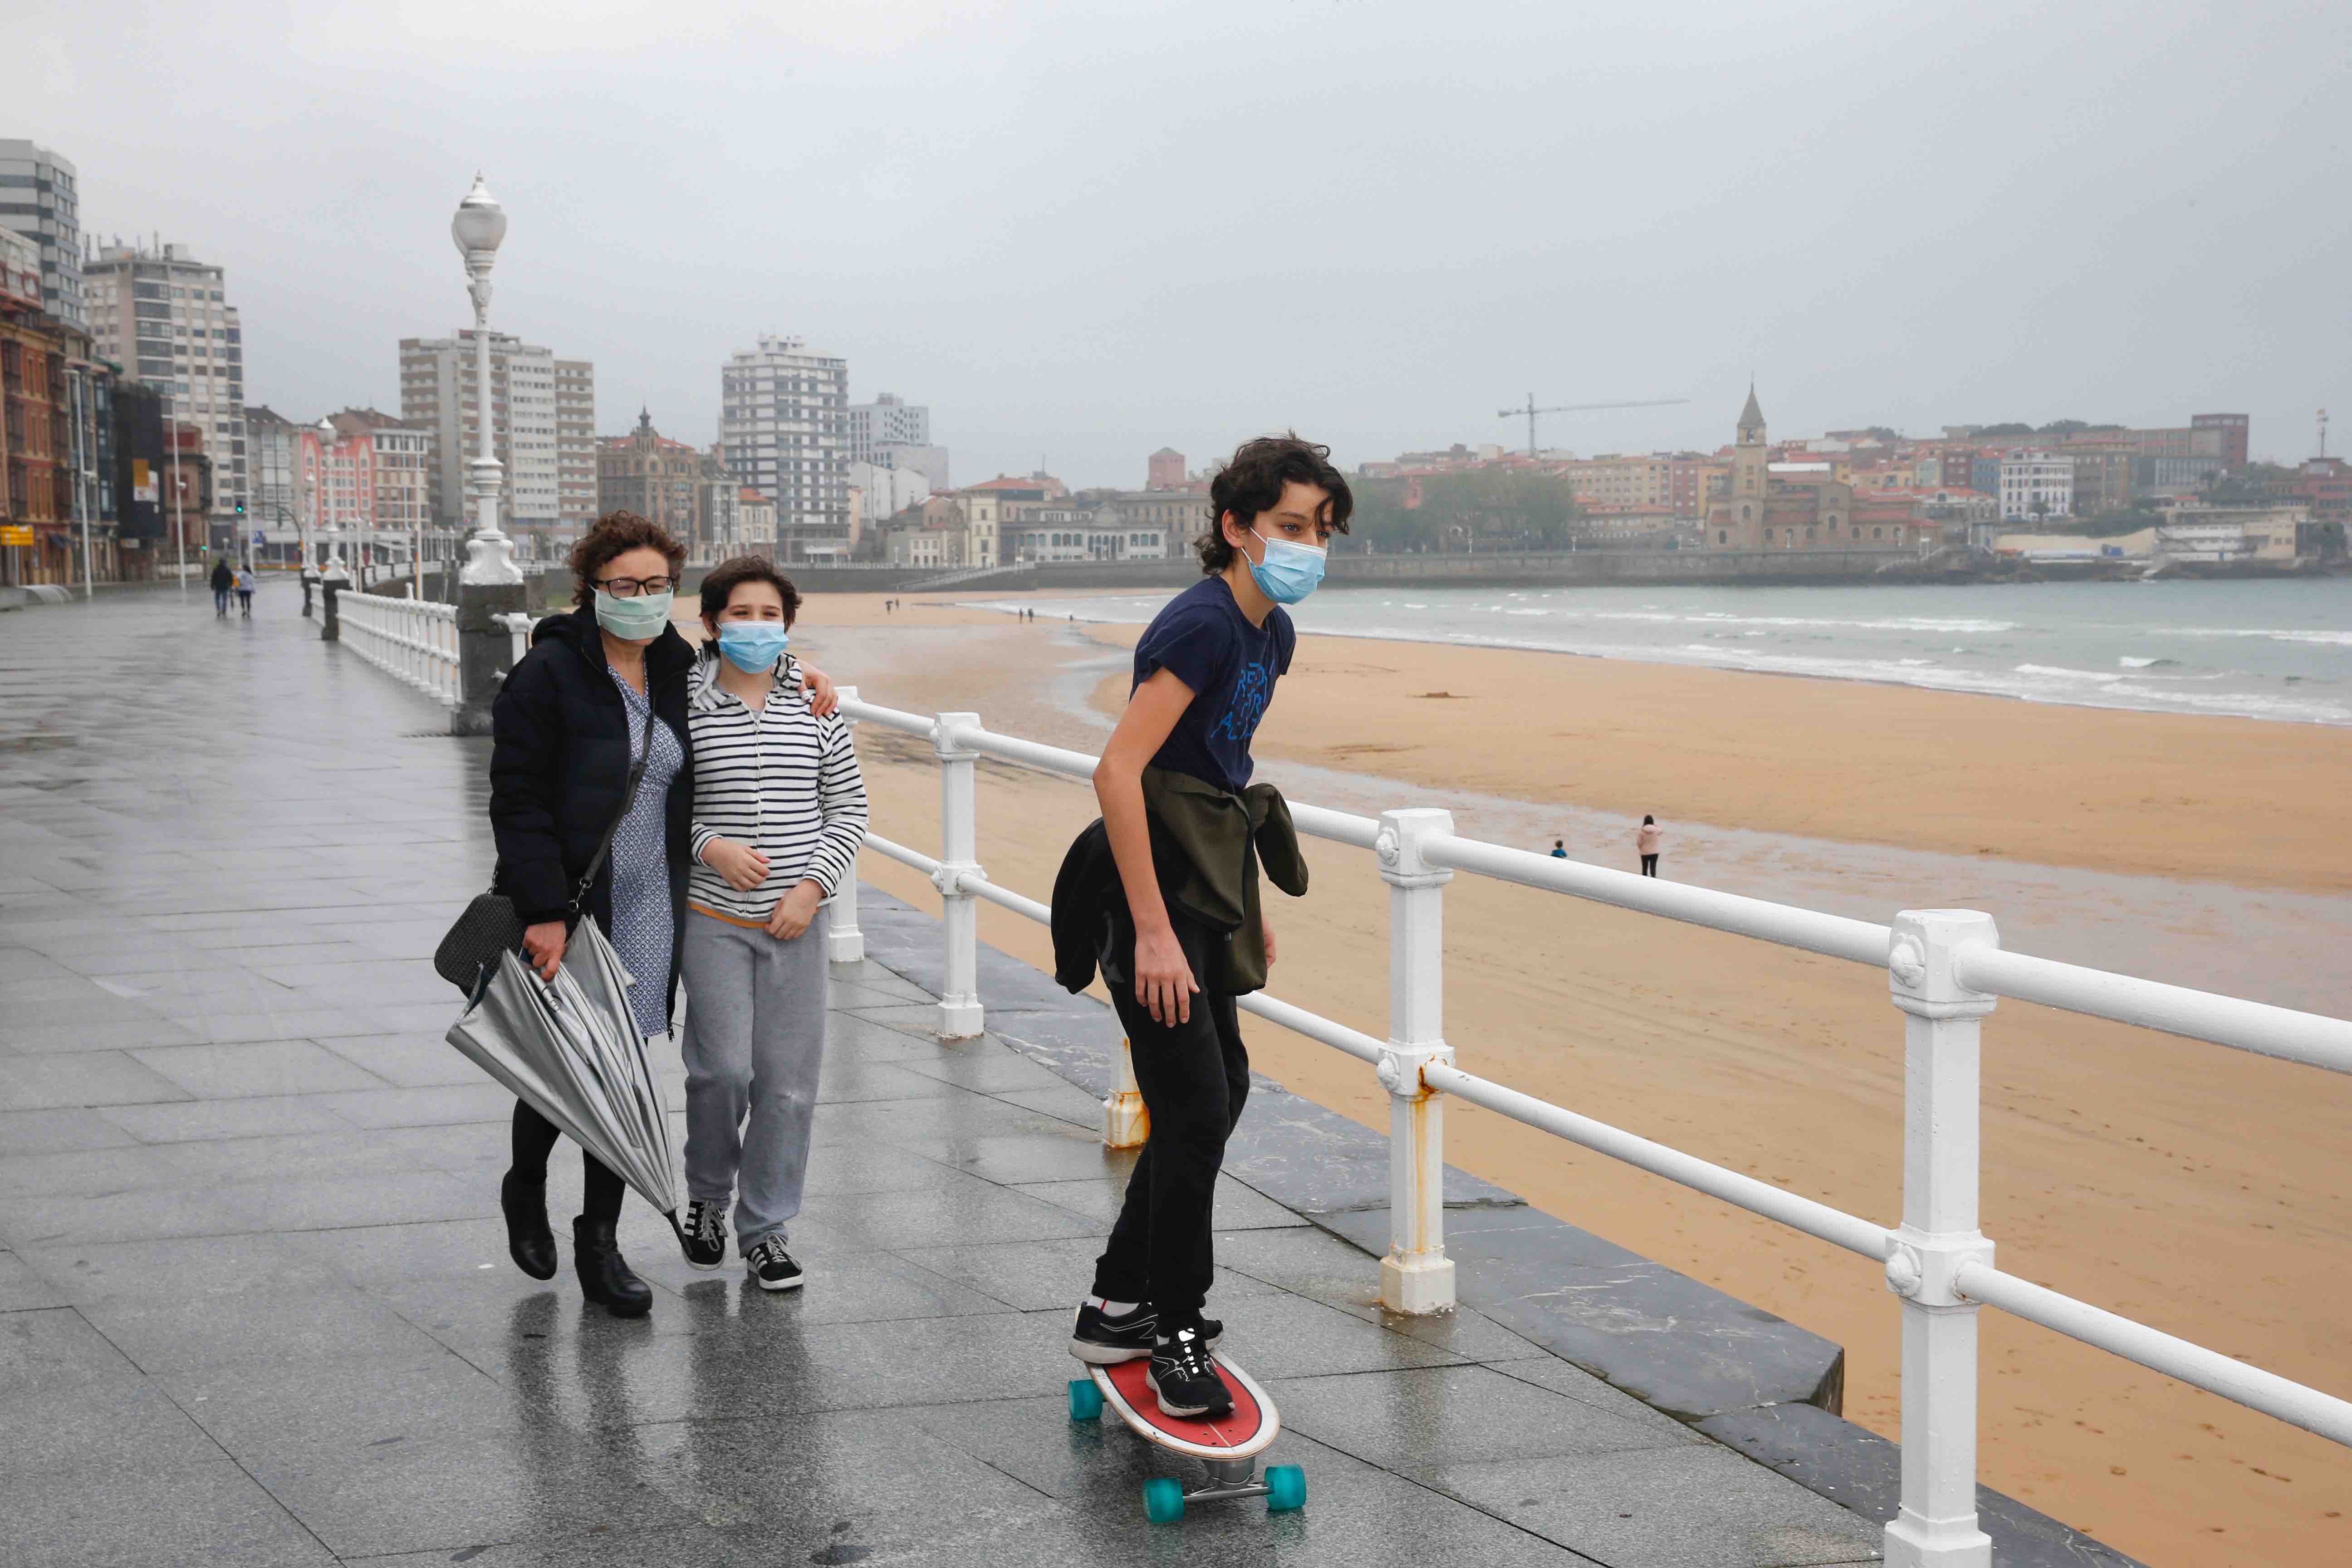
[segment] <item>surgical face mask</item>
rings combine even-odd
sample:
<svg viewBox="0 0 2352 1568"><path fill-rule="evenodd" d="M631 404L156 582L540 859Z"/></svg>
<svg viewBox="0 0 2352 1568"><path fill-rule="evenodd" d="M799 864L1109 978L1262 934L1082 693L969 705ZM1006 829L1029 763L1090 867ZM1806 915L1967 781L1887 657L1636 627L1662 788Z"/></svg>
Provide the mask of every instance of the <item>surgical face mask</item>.
<svg viewBox="0 0 2352 1568"><path fill-rule="evenodd" d="M782 622L735 621L719 625L717 640L719 653L730 663L746 673L757 673L772 668L789 645L789 630Z"/></svg>
<svg viewBox="0 0 2352 1568"><path fill-rule="evenodd" d="M599 588L594 591L595 616L600 626L620 639L637 642L657 637L669 621L674 593L643 594L631 597L616 597Z"/></svg>
<svg viewBox="0 0 2352 1568"><path fill-rule="evenodd" d="M1322 581L1327 565L1327 550L1279 539L1269 539L1253 531L1265 546L1262 561L1250 563L1250 572L1259 589L1276 604L1294 605L1307 597Z"/></svg>

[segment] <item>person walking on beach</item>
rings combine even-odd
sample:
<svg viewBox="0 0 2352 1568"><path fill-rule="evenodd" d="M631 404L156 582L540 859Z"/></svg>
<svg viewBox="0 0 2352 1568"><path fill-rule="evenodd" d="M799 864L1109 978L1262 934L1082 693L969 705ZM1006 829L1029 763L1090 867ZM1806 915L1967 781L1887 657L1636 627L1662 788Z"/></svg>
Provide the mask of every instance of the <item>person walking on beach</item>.
<svg viewBox="0 0 2352 1568"><path fill-rule="evenodd" d="M215 600L216 618L227 618L228 596L235 581L235 574L225 557L217 559L208 577L208 582Z"/></svg>
<svg viewBox="0 0 2352 1568"><path fill-rule="evenodd" d="M251 619L253 596L256 585L256 577L248 563L238 567L234 575L235 587L239 602L243 618Z"/></svg>
<svg viewBox="0 0 2352 1568"><path fill-rule="evenodd" d="M1645 814L1636 837L1642 875L1654 878L1657 876L1657 866L1663 830L1657 825L1654 816Z"/></svg>
<svg viewBox="0 0 2352 1568"><path fill-rule="evenodd" d="M787 646L800 595L766 558L745 556L715 567L699 590L707 640L689 703L694 775L693 864L679 958L690 1004L680 1046L686 1068L688 1211L679 1236L688 1267L708 1271L725 1263L730 1199L740 1257L762 1290L798 1289L804 1270L787 1250L786 1225L800 1210L826 1029L827 904L853 868L868 818L867 796L846 725L837 715L817 717L794 675Z"/></svg>
<svg viewBox="0 0 2352 1568"><path fill-rule="evenodd" d="M1276 944L1258 909L1255 867L1294 897L1307 889L1286 805L1271 785L1252 785L1251 742L1297 645L1286 605L1302 601L1322 578L1329 536L1346 531L1353 498L1325 448L1288 436L1246 442L1213 481L1211 530L1195 543L1205 576L1161 608L1134 652L1130 699L1094 776L1103 817L1075 844L1055 885L1057 979L1066 985L1064 909L1100 911L1076 938L1087 979L1098 955L1131 1055L1151 1129L1088 1293L1073 1316L1072 1352L1091 1365L1150 1358L1147 1378L1163 1411L1172 1415L1223 1415L1232 1402L1209 1354L1223 1328L1202 1313L1213 1273L1213 1195L1227 1140L1244 1107L1249 1069L1234 998L1262 986Z"/></svg>

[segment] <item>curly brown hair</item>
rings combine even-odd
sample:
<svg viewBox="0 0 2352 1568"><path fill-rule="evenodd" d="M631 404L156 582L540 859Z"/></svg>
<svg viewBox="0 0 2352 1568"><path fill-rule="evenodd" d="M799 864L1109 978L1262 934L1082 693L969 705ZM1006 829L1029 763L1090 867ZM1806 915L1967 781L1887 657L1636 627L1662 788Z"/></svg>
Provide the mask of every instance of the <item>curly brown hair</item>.
<svg viewBox="0 0 2352 1568"><path fill-rule="evenodd" d="M700 607L702 616L714 621L726 607L735 588L748 582L762 582L774 587L779 594L787 625L795 620L802 601L795 586L768 558L757 555L733 557L712 569L700 586Z"/></svg>
<svg viewBox="0 0 2352 1568"><path fill-rule="evenodd" d="M1329 461L1329 447L1288 434L1261 437L1244 443L1211 482L1208 530L1192 542L1205 575L1220 574L1233 562L1237 551L1223 536L1221 520L1230 510L1246 529L1255 525L1255 517L1277 505L1287 482L1296 481L1324 489L1328 497L1322 518L1335 533L1347 533L1354 500L1345 479Z"/></svg>
<svg viewBox="0 0 2352 1568"><path fill-rule="evenodd" d="M639 514L618 510L604 515L573 544L567 563L575 579L575 605L584 610L593 605L596 582L605 566L621 554L638 548L652 548L666 556L673 578L683 573L687 549L671 532Z"/></svg>

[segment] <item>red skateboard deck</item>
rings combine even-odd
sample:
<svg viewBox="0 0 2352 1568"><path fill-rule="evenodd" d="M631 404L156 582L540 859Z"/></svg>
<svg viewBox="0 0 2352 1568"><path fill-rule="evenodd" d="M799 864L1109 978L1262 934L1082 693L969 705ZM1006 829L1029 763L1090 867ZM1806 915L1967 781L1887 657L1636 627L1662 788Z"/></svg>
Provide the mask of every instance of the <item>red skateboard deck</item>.
<svg viewBox="0 0 2352 1568"><path fill-rule="evenodd" d="M1230 1414L1215 1417L1182 1417L1165 1415L1147 1380L1149 1358L1087 1369L1107 1400L1129 1426L1149 1440L1200 1458L1223 1461L1244 1458L1264 1450L1279 1432L1279 1416L1272 1403L1244 1372L1220 1356L1213 1359L1234 1405Z"/></svg>

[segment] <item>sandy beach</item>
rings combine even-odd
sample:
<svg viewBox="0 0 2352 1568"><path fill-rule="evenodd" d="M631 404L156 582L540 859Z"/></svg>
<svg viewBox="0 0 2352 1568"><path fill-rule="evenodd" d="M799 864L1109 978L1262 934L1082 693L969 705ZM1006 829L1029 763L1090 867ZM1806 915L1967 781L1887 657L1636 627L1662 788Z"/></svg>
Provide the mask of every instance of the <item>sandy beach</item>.
<svg viewBox="0 0 2352 1568"><path fill-rule="evenodd" d="M1676 832L1748 830L1849 845L1859 858L1926 849L1995 870L2038 867L2168 880L2174 898L2300 898L2352 890L2352 837L2339 822L2352 731L2305 725L2038 706L1990 698L1534 653L1306 637L1258 740L1267 763L1326 770L1348 809L1377 808L1382 780L1602 815L1654 811ZM2352 1345L2336 1304L2352 1274L2352 1185L2342 1159L2352 1084L2330 1074L2008 1003L1985 1024L1983 1226L2008 1269L2339 1394L2352 1389ZM1878 972L1465 877L1448 889L1447 1034L1465 1068L1888 1224L1899 1216L1902 1026ZM2301 1564L2352 1559L2352 1460L2334 1446L1990 1310L1983 1314L1983 1480L2155 1564ZM1869 1264L1469 1107L1450 1115L1451 1162L1522 1194L1538 1206L1807 1326L1848 1348L1847 1415L1895 1436L1898 1311ZM1042 596L1036 624L908 599L892 615L874 596L814 595L795 642L867 699L917 710L974 710L996 729L1094 751L1125 695L1124 652L1137 628L1060 623ZM1309 898L1274 901L1282 942L1274 994L1376 1034L1384 1033L1385 899L1369 855L1315 844ZM993 880L1042 899L1067 841L1096 812L1084 786L983 762L980 853ZM1257 1067L1303 1095L1383 1130L1386 1102L1367 1068L1255 1019L1245 1026ZM868 727L859 734L880 833L935 848L939 787L927 745ZM2060 916L2106 932L2119 967L2155 973L2167 950L2137 948L2129 898L2107 893ZM1033 963L1050 963L1044 930L984 906L982 939ZM919 907L938 904L922 879L869 854L863 874ZM1630 847L1574 842L1574 854L1630 868Z"/></svg>

